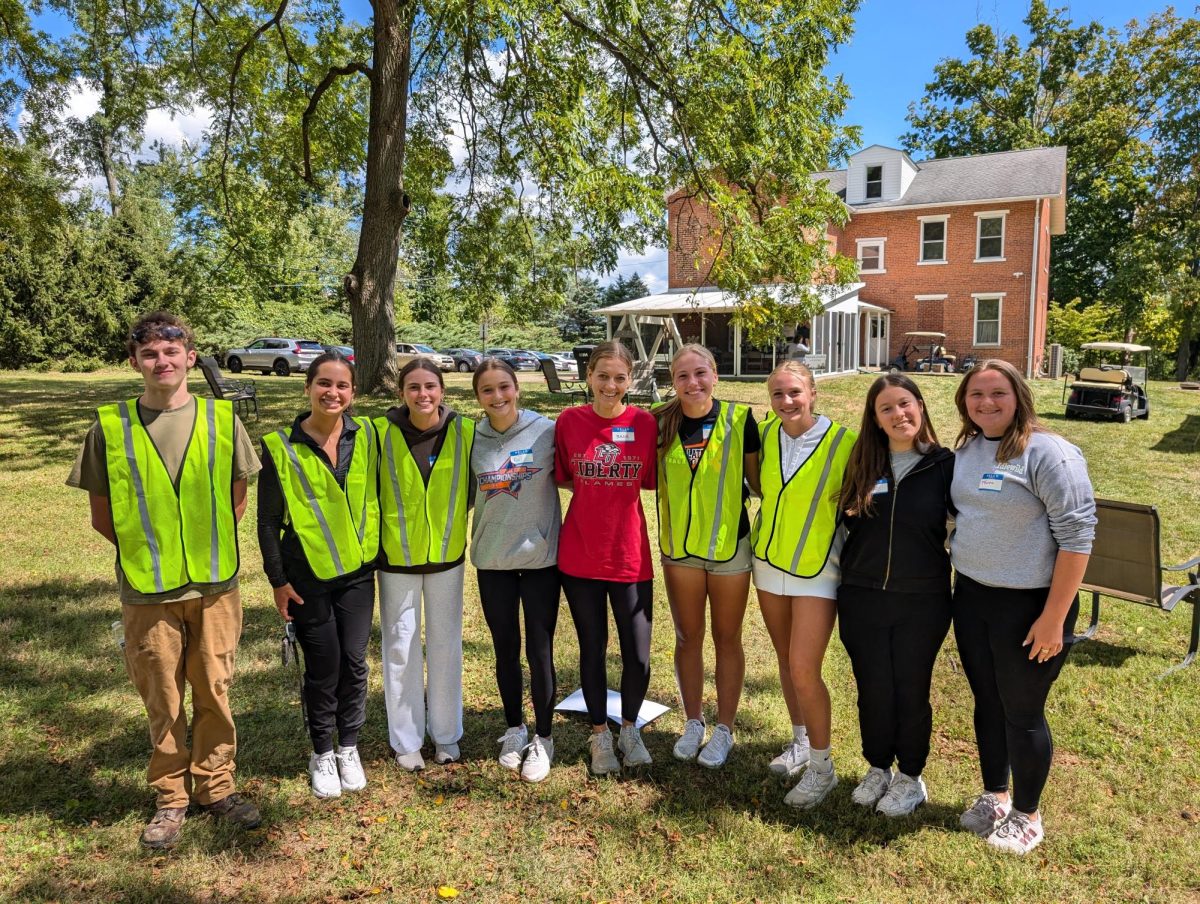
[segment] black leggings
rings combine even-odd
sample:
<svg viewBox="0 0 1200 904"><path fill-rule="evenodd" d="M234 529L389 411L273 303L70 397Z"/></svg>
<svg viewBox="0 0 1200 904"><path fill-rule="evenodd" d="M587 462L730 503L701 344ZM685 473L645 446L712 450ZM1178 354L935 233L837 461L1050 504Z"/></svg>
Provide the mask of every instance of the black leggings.
<svg viewBox="0 0 1200 904"><path fill-rule="evenodd" d="M496 659L496 677L508 727L523 725L523 679L520 658L521 635L520 610L524 610L526 655L529 665L536 734L550 738L557 685L553 657L553 644L559 609L559 575L555 566L526 570L477 570L482 609L493 639Z"/></svg>
<svg viewBox="0 0 1200 904"><path fill-rule="evenodd" d="M301 607L292 602L288 608L295 625L297 639L304 653L304 673L303 690L314 752L321 754L333 751L333 734L336 726L339 744L344 747L356 746L360 729L365 721L368 669L366 651L373 618L375 594L374 574L368 571L348 584L328 583L299 583L292 586L305 602Z"/></svg>
<svg viewBox="0 0 1200 904"><path fill-rule="evenodd" d="M596 726L607 724L607 698L606 653L608 637L608 618L605 603L607 597L616 624L622 661L621 694L622 719L631 723L636 721L649 684L653 594L651 580L630 583L581 578L562 574L562 583L576 629L580 651L580 674L582 689L592 724Z"/></svg>
<svg viewBox="0 0 1200 904"><path fill-rule="evenodd" d="M1064 622L1062 651L1044 663L1029 659L1030 647L1021 645L1033 623L1043 610L1050 588L1020 589L988 587L961 574L957 575L953 603L954 627L960 658L975 698L974 722L984 789L993 793L1008 791L1011 767L1013 806L1022 813L1036 812L1048 776L1053 754L1051 733L1043 711L1048 694L1069 653L1079 606L1077 595Z"/></svg>
<svg viewBox="0 0 1200 904"><path fill-rule="evenodd" d="M863 756L871 766L887 770L897 761L900 771L911 776L921 775L929 755L932 721L930 694L933 667L950 625L951 601L949 591L939 594L901 593L842 585L838 592L838 622L841 639L850 657L856 682Z"/></svg>

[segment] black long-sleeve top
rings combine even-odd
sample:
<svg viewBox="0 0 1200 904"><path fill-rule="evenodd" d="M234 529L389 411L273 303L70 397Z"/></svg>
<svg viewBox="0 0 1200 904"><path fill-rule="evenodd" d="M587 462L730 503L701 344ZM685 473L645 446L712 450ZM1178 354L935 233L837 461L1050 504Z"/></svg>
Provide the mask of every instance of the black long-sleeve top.
<svg viewBox="0 0 1200 904"><path fill-rule="evenodd" d="M261 456L263 465L259 478L258 492L257 531L264 571L274 589L290 583L294 586L320 584L328 586L355 582L369 576L375 567L374 562L366 564L356 571L329 581L320 581L311 570L299 539L291 523L284 518L285 506L282 488L273 458L264 442ZM302 429L301 424L309 415L306 411L294 419L288 439L294 445L303 444L309 447L332 472L339 486L344 489L355 449L356 433L361 427L351 418L343 413L343 427L338 443L336 465L330 461L324 449Z"/></svg>

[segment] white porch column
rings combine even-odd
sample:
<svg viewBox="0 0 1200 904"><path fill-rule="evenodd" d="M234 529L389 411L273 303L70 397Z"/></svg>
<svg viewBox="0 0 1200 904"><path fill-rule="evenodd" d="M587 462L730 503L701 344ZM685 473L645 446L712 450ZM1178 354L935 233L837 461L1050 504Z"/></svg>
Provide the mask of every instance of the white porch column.
<svg viewBox="0 0 1200 904"><path fill-rule="evenodd" d="M733 370L734 376L740 376L742 372L741 369L741 359L742 337L740 324L735 319L733 323L734 331L734 368Z"/></svg>

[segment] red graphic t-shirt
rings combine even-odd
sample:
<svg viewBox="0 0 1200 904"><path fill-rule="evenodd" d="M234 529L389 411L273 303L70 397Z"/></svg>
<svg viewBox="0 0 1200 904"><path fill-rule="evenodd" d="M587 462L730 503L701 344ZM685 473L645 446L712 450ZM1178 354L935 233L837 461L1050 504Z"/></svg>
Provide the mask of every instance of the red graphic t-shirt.
<svg viewBox="0 0 1200 904"><path fill-rule="evenodd" d="M577 577L623 582L651 580L652 576L650 542L640 493L656 487L657 422L649 412L630 405L620 416L609 419L597 415L590 405L567 408L558 418L555 429L555 479L573 484L573 494L562 526L558 552L558 567L566 574Z"/></svg>

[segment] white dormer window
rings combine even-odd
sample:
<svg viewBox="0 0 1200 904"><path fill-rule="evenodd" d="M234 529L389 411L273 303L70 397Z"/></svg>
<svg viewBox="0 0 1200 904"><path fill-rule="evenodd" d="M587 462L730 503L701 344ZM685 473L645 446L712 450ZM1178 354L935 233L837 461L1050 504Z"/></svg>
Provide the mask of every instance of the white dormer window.
<svg viewBox="0 0 1200 904"><path fill-rule="evenodd" d="M975 214L977 221L977 262L990 261L1001 261L1005 260L1004 251L1005 225L1007 210L978 212Z"/></svg>
<svg viewBox="0 0 1200 904"><path fill-rule="evenodd" d="M857 249L857 257L860 274L879 274L886 273L884 257L886 238L856 239Z"/></svg>
<svg viewBox="0 0 1200 904"><path fill-rule="evenodd" d="M869 200L882 198L883 188L883 166L881 165L870 165L865 168L866 177L865 188L865 198Z"/></svg>
<svg viewBox="0 0 1200 904"><path fill-rule="evenodd" d="M947 262L947 245L948 215L919 217L921 233L920 258L918 263L925 264L943 264Z"/></svg>

